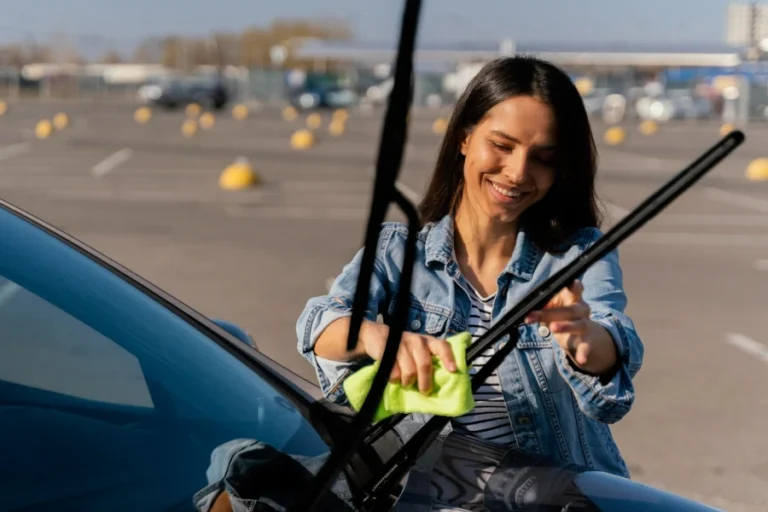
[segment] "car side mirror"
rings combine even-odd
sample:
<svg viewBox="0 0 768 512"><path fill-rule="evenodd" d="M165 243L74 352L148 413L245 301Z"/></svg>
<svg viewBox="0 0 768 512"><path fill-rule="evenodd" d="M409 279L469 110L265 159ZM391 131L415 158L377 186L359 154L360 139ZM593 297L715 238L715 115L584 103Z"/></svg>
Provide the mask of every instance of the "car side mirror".
<svg viewBox="0 0 768 512"><path fill-rule="evenodd" d="M256 343L248 333L236 324L220 319L211 319L215 324L242 342L257 350L258 350Z"/></svg>

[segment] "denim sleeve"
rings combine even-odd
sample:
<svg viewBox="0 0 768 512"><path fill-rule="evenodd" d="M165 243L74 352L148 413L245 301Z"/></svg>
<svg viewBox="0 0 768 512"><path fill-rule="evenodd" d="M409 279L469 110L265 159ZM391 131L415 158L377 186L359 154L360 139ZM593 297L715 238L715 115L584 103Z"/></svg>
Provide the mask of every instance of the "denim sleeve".
<svg viewBox="0 0 768 512"><path fill-rule="evenodd" d="M619 362L608 380L585 373L576 368L559 345L555 344L557 366L561 374L569 384L583 413L596 420L606 423L615 423L624 417L629 411L634 401L635 395L633 379L642 366L644 348L632 321L625 313L627 298L623 289L623 276L619 264L618 251L614 250L587 270L581 278L584 286L583 298L591 308L591 319L607 329L615 342Z"/></svg>
<svg viewBox="0 0 768 512"><path fill-rule="evenodd" d="M298 350L309 362L315 370L319 384L325 396L334 402L345 404L346 400L341 384L345 377L371 361L359 361L341 362L329 360L318 356L314 353L314 347L317 340L326 327L337 319L352 316L352 306L363 252L361 248L349 264L345 265L340 274L333 283L327 295L312 298L308 301L297 322ZM379 313L386 310L390 295L390 284L380 256L384 248L383 239L389 235L382 231L369 288L369 298L364 318L375 322Z"/></svg>

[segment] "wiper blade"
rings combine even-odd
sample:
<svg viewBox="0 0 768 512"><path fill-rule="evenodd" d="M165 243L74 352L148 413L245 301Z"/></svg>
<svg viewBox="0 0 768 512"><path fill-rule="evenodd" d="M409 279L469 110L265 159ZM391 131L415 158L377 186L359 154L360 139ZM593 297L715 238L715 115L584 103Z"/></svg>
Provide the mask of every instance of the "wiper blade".
<svg viewBox="0 0 768 512"><path fill-rule="evenodd" d="M407 118L411 103L413 87L413 56L422 0L406 0L401 23L401 31L396 59L393 87L390 94L378 151L373 198L353 304L347 346L350 351L357 343L369 296L370 281L373 274L375 252L382 226L389 204L395 201L408 219L408 230L402 270L386 345L379 367L365 401L350 426L348 439L334 448L326 462L307 486L303 496L292 510L304 512L315 510L339 473L345 468L350 458L360 444L380 402L394 364L407 318L408 306L407 297L410 289L415 256L416 237L420 228L419 217L415 206L396 189L395 185L402 162L407 135Z"/></svg>
<svg viewBox="0 0 768 512"><path fill-rule="evenodd" d="M744 142L746 136L740 131L732 131L656 191L600 238L577 258L533 290L519 303L474 343L467 352L468 363L475 359L501 337L509 334L510 338L471 379L473 392L477 391L484 382L516 346L518 337L517 328L529 313L542 308L560 291L658 214L686 190ZM364 501L364 510L369 511L381 510L387 500L382 499L390 487L400 481L415 462L426 450L450 420L446 417L434 416L407 441L406 445L381 469L381 476L372 480L367 489L367 495ZM380 427L384 429L391 428L406 415L399 415Z"/></svg>

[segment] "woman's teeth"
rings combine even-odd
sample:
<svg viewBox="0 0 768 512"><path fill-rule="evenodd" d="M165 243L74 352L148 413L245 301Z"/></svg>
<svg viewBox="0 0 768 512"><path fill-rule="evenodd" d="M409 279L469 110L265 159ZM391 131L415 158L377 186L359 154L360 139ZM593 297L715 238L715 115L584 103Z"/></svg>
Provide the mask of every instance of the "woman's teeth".
<svg viewBox="0 0 768 512"><path fill-rule="evenodd" d="M503 195L512 198L518 198L524 194L518 190L509 189L501 187L495 183L491 182L491 186L498 192Z"/></svg>

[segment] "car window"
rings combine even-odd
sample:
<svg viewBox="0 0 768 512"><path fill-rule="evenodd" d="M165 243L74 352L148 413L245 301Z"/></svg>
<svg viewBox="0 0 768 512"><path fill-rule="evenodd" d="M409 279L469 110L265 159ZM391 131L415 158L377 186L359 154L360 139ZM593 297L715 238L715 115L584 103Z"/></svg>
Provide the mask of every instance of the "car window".
<svg viewBox="0 0 768 512"><path fill-rule="evenodd" d="M6 382L78 398L108 403L153 408L152 398L138 358L119 345L82 322L13 282L0 277L0 323L3 341L0 347L0 380Z"/></svg>
<svg viewBox="0 0 768 512"><path fill-rule="evenodd" d="M9 212L0 209L0 455L0 492L4 509L41 509L55 502L57 510L193 510L192 495L207 485L206 475L214 449L235 439L256 439L291 454L313 457L328 451L317 434L289 402L242 361L160 303L73 248Z"/></svg>

